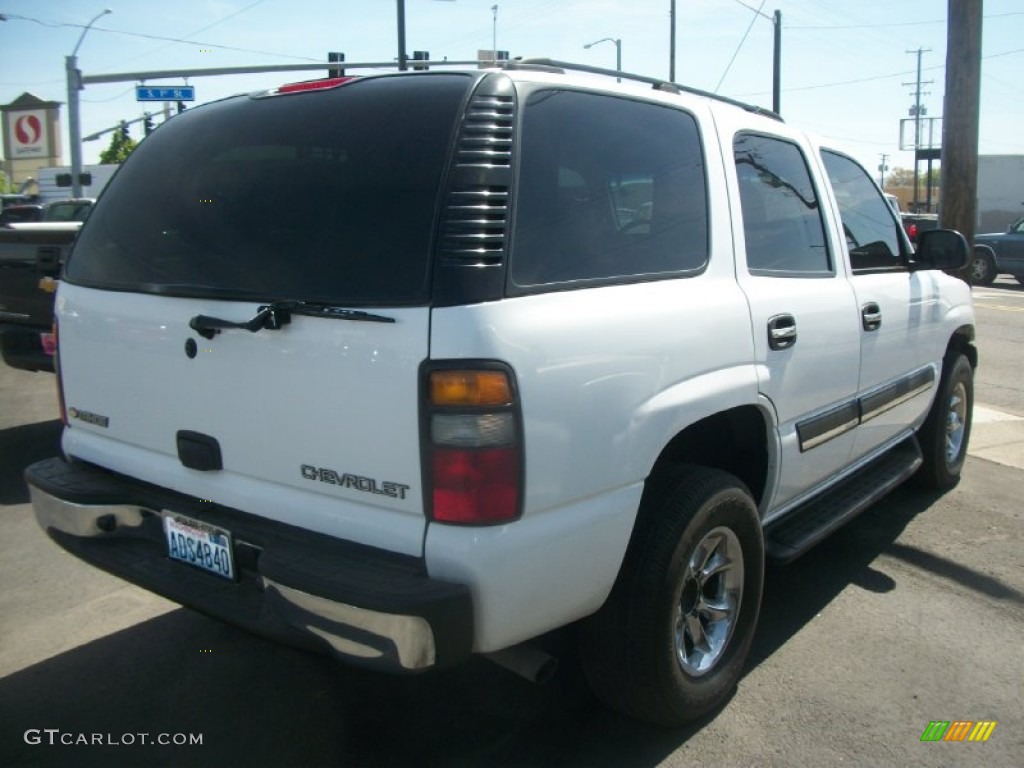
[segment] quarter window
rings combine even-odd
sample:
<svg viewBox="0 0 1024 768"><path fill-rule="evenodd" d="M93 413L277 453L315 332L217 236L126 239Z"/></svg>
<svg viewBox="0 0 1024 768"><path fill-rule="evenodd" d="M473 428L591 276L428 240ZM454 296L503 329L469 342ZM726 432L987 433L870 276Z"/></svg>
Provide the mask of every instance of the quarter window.
<svg viewBox="0 0 1024 768"><path fill-rule="evenodd" d="M527 100L523 122L511 275L512 283L522 289L583 281L635 279L699 270L706 264L708 248L705 168L695 119L685 112L648 103L579 92L546 89L533 93Z"/></svg>
<svg viewBox="0 0 1024 768"><path fill-rule="evenodd" d="M751 273L774 275L831 275L832 271L819 202L804 156L796 145L784 140L752 134L741 134L734 139L734 154L740 192L746 247L747 266Z"/></svg>

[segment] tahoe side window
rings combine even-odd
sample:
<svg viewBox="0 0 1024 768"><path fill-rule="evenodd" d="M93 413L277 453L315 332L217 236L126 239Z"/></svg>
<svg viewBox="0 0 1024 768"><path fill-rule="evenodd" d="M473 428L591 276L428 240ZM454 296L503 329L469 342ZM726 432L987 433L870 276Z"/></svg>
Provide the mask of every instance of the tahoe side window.
<svg viewBox="0 0 1024 768"><path fill-rule="evenodd" d="M705 171L697 126L693 116L678 110L646 103L573 91L541 90L529 96L523 121L511 278L514 285L522 288L577 281L650 277L699 270L706 264L708 247Z"/></svg>
<svg viewBox="0 0 1024 768"><path fill-rule="evenodd" d="M819 202L803 155L797 146L785 140L742 133L734 139L734 153L741 200L748 270L752 273L772 275L825 276L832 274Z"/></svg>
<svg viewBox="0 0 1024 768"><path fill-rule="evenodd" d="M839 206L842 226L854 272L870 270L904 268L899 228L892 211L863 168L849 158L830 151L822 151L822 158Z"/></svg>

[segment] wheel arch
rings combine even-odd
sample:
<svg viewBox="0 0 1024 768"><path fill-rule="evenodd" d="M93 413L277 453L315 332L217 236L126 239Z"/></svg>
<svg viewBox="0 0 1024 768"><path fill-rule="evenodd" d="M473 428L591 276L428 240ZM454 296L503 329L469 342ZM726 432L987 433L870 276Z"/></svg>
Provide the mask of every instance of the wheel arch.
<svg viewBox="0 0 1024 768"><path fill-rule="evenodd" d="M979 363L979 359L976 345L974 344L975 336L975 329L973 325L962 325L955 330L951 336L947 345L945 357L947 359L956 354L964 354L968 359L971 365L972 369L977 369Z"/></svg>
<svg viewBox="0 0 1024 768"><path fill-rule="evenodd" d="M750 491L756 504L760 507L768 487L768 473L771 466L769 436L771 428L770 418L760 407L753 405L742 405L713 414L691 424L674 436L662 450L653 466L648 479L660 476L681 465L688 464L720 469L733 475L742 481Z"/></svg>

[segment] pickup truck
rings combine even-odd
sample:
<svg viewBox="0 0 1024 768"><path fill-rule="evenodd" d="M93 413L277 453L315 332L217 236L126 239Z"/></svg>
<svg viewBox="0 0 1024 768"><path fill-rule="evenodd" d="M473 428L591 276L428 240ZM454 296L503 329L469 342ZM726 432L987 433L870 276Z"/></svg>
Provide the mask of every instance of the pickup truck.
<svg viewBox="0 0 1024 768"><path fill-rule="evenodd" d="M54 371L54 353L55 341L52 333L55 283L69 248L81 226L81 222L20 224L0 229L0 351L5 362L12 367L30 371Z"/></svg>
<svg viewBox="0 0 1024 768"><path fill-rule="evenodd" d="M914 213L902 212L900 214L903 226L912 243L916 244L920 233L938 228L939 224L937 214L923 213Z"/></svg>
<svg viewBox="0 0 1024 768"><path fill-rule="evenodd" d="M970 268L972 283L980 285L990 285L999 274L1010 274L1024 286L1024 217L1012 224L1006 232L977 234L974 239L974 253Z"/></svg>
<svg viewBox="0 0 1024 768"><path fill-rule="evenodd" d="M35 204L13 205L5 207L0 214L0 227L6 227L17 226L24 223L53 222L83 222L95 201L93 198L73 198L62 200L53 201L43 205Z"/></svg>

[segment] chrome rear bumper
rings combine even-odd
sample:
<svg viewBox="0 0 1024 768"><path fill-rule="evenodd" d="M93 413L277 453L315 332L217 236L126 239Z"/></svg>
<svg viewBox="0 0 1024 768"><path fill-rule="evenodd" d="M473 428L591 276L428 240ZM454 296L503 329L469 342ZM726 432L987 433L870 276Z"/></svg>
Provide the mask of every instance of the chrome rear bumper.
<svg viewBox="0 0 1024 768"><path fill-rule="evenodd" d="M323 651L353 663L399 671L416 671L456 662L469 655L472 644L472 609L468 588L428 578L419 560L335 539L216 506L132 480L93 466L50 459L30 466L25 473L39 526L57 543L76 556L119 577L195 609L281 641ZM161 517L178 513L230 531L237 574L232 582L168 558Z"/></svg>

